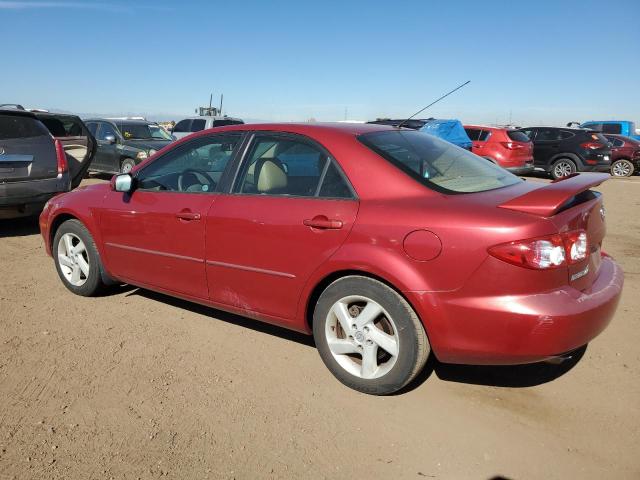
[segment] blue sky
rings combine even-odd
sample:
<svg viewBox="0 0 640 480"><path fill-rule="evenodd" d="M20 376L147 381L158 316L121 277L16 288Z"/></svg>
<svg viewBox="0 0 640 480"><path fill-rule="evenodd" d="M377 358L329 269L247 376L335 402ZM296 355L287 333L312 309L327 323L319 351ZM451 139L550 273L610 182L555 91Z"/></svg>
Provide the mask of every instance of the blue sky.
<svg viewBox="0 0 640 480"><path fill-rule="evenodd" d="M363 120L384 116L407 116L464 81L471 80L469 85L426 112L426 116L461 118L464 122L503 123L511 119L520 124L562 124L574 120L621 118L640 121L640 0L579 1L537 0L527 2L505 1L307 1L114 1L0 1L1 62L0 101L84 113L113 114L145 114L157 119L176 119L223 92L226 114L252 119L290 121L313 119L325 121L347 118Z"/></svg>

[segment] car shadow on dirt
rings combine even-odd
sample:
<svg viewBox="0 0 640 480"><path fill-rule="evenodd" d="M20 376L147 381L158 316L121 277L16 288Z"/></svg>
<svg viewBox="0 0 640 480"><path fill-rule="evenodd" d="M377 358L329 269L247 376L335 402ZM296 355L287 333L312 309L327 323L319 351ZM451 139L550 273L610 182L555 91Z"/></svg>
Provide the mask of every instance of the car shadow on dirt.
<svg viewBox="0 0 640 480"><path fill-rule="evenodd" d="M586 351L586 345L572 352L571 357L558 364L545 362L541 362L521 365L491 366L485 365L461 365L440 363L432 354L423 370L407 387L397 393L405 393L418 387L434 374L441 380L450 382L499 387L518 388L531 387L550 382L560 377L568 372L578 364Z"/></svg>
<svg viewBox="0 0 640 480"><path fill-rule="evenodd" d="M297 332L281 327L246 317L230 313L210 307L151 291L138 288L133 288L126 296L137 295L153 300L171 305L175 307L210 317L245 328L278 337L287 340L293 341L306 346L315 348L315 344L312 336Z"/></svg>
<svg viewBox="0 0 640 480"><path fill-rule="evenodd" d="M0 220L0 238L13 237L28 236L40 233L39 225L37 216L30 216L28 217L23 217L15 219L4 219Z"/></svg>

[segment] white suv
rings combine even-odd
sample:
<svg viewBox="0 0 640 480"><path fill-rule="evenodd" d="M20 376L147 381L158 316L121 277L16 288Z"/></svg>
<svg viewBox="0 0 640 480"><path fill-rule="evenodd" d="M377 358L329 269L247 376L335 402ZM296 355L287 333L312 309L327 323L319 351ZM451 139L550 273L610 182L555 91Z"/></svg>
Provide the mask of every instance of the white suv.
<svg viewBox="0 0 640 480"><path fill-rule="evenodd" d="M240 119L223 116L198 116L180 120L174 127L171 133L178 139L182 138L192 133L215 127L240 124L244 124L244 122Z"/></svg>

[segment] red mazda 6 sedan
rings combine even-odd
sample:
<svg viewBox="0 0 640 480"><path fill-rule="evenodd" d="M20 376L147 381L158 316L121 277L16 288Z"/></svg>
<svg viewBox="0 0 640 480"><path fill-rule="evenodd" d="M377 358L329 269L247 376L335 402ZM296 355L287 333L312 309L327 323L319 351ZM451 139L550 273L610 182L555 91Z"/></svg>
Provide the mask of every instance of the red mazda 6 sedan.
<svg viewBox="0 0 640 480"><path fill-rule="evenodd" d="M624 281L620 267L600 248L605 234L605 214L601 194L589 189L607 179L607 174L580 174L549 184L526 182L471 153L422 132L379 125L270 124L223 127L196 133L164 148L128 174L116 175L109 184L92 185L51 199L40 217L42 235L64 285L75 294L88 296L115 282L132 284L313 335L323 362L342 383L362 392L385 395L401 389L419 373L431 351L442 362L477 364L512 364L532 362L560 355L587 344L607 326L615 311Z"/></svg>

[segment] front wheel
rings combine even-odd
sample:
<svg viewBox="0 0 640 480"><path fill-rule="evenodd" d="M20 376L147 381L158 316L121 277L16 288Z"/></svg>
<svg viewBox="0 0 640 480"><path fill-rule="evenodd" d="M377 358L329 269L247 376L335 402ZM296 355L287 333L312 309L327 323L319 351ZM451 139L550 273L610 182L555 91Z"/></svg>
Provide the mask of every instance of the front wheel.
<svg viewBox="0 0 640 480"><path fill-rule="evenodd" d="M553 163L551 170L551 174L554 179L557 179L568 176L576 172L576 166L571 160L562 158L558 160Z"/></svg>
<svg viewBox="0 0 640 480"><path fill-rule="evenodd" d="M634 166L632 162L626 159L621 159L614 162L611 167L611 175L615 177L629 177L633 174L634 170Z"/></svg>
<svg viewBox="0 0 640 480"><path fill-rule="evenodd" d="M57 272L64 285L75 294L83 296L93 296L100 292L105 286L100 258L91 234L79 220L68 220L61 224L55 234L52 251L55 261Z"/></svg>
<svg viewBox="0 0 640 480"><path fill-rule="evenodd" d="M431 350L426 333L416 314L404 298L385 284L371 278L358 276L347 276L333 282L321 295L315 307L313 321L313 334L320 355L325 364L337 379L347 386L364 393L382 395L394 393L409 383L423 368Z"/></svg>
<svg viewBox="0 0 640 480"><path fill-rule="evenodd" d="M121 173L130 173L133 168L136 164L134 159L129 158L125 158L121 163L121 170L120 168Z"/></svg>

